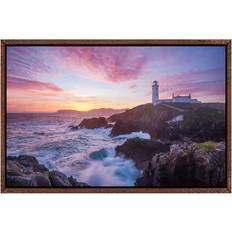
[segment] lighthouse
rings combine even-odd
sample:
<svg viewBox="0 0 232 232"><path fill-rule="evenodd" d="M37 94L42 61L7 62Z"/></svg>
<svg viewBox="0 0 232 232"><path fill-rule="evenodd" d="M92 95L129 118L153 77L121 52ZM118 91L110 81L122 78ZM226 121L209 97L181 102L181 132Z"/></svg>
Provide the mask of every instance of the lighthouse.
<svg viewBox="0 0 232 232"><path fill-rule="evenodd" d="M155 81L157 80L153 81L152 90L152 104L155 105L159 102L159 86L157 81Z"/></svg>
<svg viewBox="0 0 232 232"><path fill-rule="evenodd" d="M172 97L173 98L167 99L159 99L159 86L158 81L154 80L152 86L152 103L154 106L160 103L200 103L202 102L197 99L192 99L191 94L190 92L189 95L184 95L180 96L180 95L175 96L173 92Z"/></svg>

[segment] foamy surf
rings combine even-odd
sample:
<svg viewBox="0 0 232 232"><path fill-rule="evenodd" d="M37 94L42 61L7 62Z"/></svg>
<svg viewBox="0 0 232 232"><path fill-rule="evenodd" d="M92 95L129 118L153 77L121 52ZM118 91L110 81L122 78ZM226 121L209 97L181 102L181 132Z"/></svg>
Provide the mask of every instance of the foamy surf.
<svg viewBox="0 0 232 232"><path fill-rule="evenodd" d="M118 135L120 136L115 136L114 139L129 139L139 137L137 138L147 139L151 139L151 138L150 134L142 132L143 131L138 131L140 132L133 132L128 134Z"/></svg>
<svg viewBox="0 0 232 232"><path fill-rule="evenodd" d="M23 114L23 117L12 120L8 120L7 137L8 135L7 146L7 155L31 155L36 157L40 162L44 164L50 169L58 170L70 176L71 175L77 178L81 181L93 186L133 186L135 181L139 174L132 160L127 160L121 157L117 156L115 150L116 146L123 144L127 139L137 137L145 139L149 139L151 135L141 132L134 132L127 134L114 137L111 136L111 128L85 129L80 129L76 131L71 131L67 126L71 124L78 124L81 119L67 118L58 115L50 117L42 116L31 118Z"/></svg>
<svg viewBox="0 0 232 232"><path fill-rule="evenodd" d="M85 169L79 172L78 179L92 186L133 186L137 177L139 176L139 172L136 168L133 161L124 159L120 157L116 156L115 149L102 149L90 154L89 166Z"/></svg>

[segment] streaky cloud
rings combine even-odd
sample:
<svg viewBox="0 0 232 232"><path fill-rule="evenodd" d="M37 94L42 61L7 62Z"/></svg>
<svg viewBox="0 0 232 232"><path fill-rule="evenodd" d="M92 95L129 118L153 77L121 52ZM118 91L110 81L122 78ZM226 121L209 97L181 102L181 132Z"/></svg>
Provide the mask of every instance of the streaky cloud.
<svg viewBox="0 0 232 232"><path fill-rule="evenodd" d="M63 91L63 89L52 83L46 82L47 83L38 81L30 80L25 79L11 76L8 76L7 81L7 86L9 89L32 90L49 90L57 92L58 91Z"/></svg>
<svg viewBox="0 0 232 232"><path fill-rule="evenodd" d="M50 73L52 69L51 68L48 64L43 58L41 60L41 55L43 54L42 50L34 46L35 47L23 47L19 46L19 47L12 46L12 47L7 48L7 75L15 76L27 79L34 79L37 75Z"/></svg>
<svg viewBox="0 0 232 232"><path fill-rule="evenodd" d="M81 71L87 75L101 79L111 82L121 82L129 80L134 80L138 79L147 61L146 56L134 48L126 47L61 47L56 49L59 53L60 58L57 56L58 65L62 66L68 70Z"/></svg>

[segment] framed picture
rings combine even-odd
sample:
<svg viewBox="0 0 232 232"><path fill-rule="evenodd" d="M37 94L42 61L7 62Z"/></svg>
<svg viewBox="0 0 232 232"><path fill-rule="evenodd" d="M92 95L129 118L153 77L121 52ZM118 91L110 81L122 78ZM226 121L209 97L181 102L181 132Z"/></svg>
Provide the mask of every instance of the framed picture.
<svg viewBox="0 0 232 232"><path fill-rule="evenodd" d="M27 192L108 193L151 193L160 192L177 193L187 192L226 193L231 192L231 40L2 40L1 46L1 191L6 193L11 192Z"/></svg>

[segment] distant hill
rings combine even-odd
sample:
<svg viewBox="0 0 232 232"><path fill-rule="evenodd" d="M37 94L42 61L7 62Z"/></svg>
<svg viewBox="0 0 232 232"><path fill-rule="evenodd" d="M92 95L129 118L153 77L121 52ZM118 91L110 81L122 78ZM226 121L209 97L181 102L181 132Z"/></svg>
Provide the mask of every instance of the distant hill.
<svg viewBox="0 0 232 232"><path fill-rule="evenodd" d="M75 114L84 113L84 111L70 110L59 110L55 113L64 114Z"/></svg>
<svg viewBox="0 0 232 232"><path fill-rule="evenodd" d="M98 109L94 109L87 111L70 110L59 110L55 113L62 114L75 114L92 115L96 115L100 116L103 115L107 115L109 116L115 114L121 113L126 111L128 109L120 109L104 108L100 108Z"/></svg>

